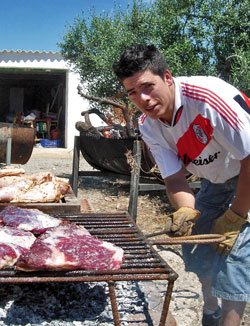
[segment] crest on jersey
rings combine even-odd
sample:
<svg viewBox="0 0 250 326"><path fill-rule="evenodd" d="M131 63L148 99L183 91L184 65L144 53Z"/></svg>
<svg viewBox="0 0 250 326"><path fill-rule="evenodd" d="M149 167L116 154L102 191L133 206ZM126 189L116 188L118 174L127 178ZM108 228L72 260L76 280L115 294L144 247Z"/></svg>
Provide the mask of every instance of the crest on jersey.
<svg viewBox="0 0 250 326"><path fill-rule="evenodd" d="M197 138L202 144L207 144L208 142L208 138L201 126L197 124L193 124L193 126L192 127Z"/></svg>

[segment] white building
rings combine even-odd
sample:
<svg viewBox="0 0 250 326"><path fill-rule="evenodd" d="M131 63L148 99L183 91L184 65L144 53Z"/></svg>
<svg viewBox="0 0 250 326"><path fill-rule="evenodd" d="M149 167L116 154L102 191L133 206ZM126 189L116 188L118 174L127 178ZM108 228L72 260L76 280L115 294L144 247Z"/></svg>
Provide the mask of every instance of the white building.
<svg viewBox="0 0 250 326"><path fill-rule="evenodd" d="M0 52L0 122L13 122L11 120L16 113L23 112L24 116L27 116L34 111L42 121L46 115L46 111L52 112L52 117L56 118L56 114L61 110L60 118L58 124L63 148L72 149L74 145L74 136L79 134L75 127L76 122L82 120L81 112L87 110L90 103L78 94L77 87L80 82L80 78L78 74L73 72L68 65L59 52L23 51L12 51L4 50ZM38 135L39 137L48 138L47 132Z"/></svg>

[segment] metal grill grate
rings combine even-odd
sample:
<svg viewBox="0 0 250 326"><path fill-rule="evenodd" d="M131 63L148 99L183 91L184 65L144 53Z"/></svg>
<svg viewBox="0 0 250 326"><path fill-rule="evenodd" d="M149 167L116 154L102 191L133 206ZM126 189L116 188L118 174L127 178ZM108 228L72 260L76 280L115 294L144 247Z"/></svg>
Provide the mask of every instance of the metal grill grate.
<svg viewBox="0 0 250 326"><path fill-rule="evenodd" d="M168 283L159 326L165 324L171 298L174 282L178 276L174 271L157 253L143 235L127 213L121 214L72 214L58 215L58 217L66 219L74 223L82 225L93 235L101 239L112 243L123 248L125 255L125 260L122 266L119 270L97 271L89 271L81 270L65 272L24 272L12 270L0 270L0 283L19 283L52 282L107 282L109 287L109 291L114 319L114 324L118 326L120 323L115 293L115 281L131 281L139 280L143 281L156 280L167 280Z"/></svg>

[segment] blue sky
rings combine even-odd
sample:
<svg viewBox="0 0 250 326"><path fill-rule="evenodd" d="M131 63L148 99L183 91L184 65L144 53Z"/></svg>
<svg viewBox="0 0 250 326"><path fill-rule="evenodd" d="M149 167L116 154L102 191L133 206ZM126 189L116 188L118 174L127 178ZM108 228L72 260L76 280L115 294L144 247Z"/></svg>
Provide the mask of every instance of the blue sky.
<svg viewBox="0 0 250 326"><path fill-rule="evenodd" d="M66 31L66 27L72 24L77 16L81 14L83 10L88 15L93 7L98 14L102 12L111 13L115 6L120 6L125 9L128 3L131 4L133 0L0 0L0 50L21 50L58 51L57 43L61 41Z"/></svg>

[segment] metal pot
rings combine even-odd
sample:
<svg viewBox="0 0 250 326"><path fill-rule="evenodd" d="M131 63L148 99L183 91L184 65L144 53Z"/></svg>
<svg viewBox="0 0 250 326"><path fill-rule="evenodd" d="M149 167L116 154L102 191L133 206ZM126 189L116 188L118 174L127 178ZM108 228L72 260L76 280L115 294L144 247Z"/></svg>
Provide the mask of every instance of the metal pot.
<svg viewBox="0 0 250 326"><path fill-rule="evenodd" d="M34 128L16 125L9 123L0 123L0 163L23 164L27 163L32 153L34 144L35 134L35 130Z"/></svg>

